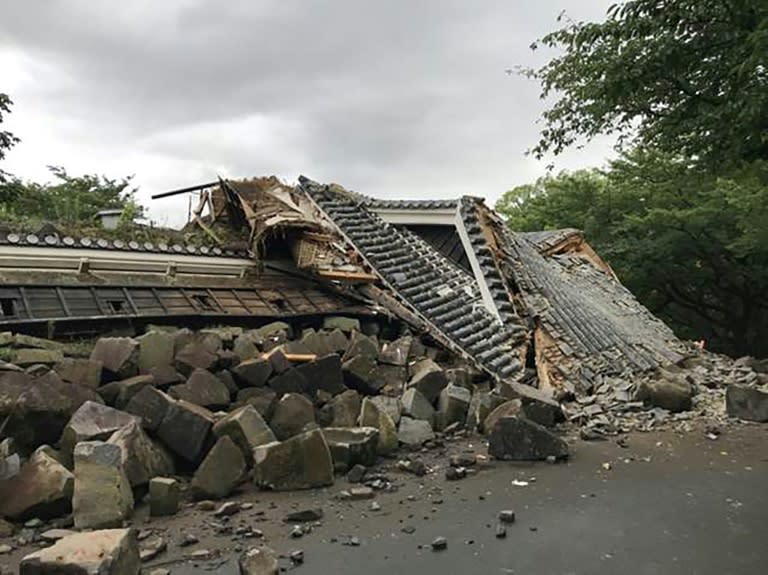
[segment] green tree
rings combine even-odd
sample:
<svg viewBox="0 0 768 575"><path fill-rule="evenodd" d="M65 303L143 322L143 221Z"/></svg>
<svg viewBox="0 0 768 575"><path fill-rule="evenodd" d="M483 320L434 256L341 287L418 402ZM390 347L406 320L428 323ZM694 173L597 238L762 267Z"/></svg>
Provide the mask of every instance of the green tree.
<svg viewBox="0 0 768 575"><path fill-rule="evenodd" d="M717 177L690 161L656 151L633 150L612 163L607 171L587 170L542 178L533 185L522 186L508 192L497 204L497 210L505 215L511 228L522 231L575 227L583 229L588 240L611 265L625 284L642 302L668 322L681 337L705 338L713 349L732 354L768 355L768 226L768 189L763 183L768 177L768 164L759 162Z"/></svg>
<svg viewBox="0 0 768 575"><path fill-rule="evenodd" d="M0 161L4 159L8 150L18 143L19 139L10 132L5 130L0 130ZM0 93L0 124L2 124L4 114L10 113L10 108L13 103L9 97L5 93ZM9 174L0 168L0 185L7 181ZM4 201L9 198L0 195L0 201ZM14 191L9 189L4 191L7 193ZM4 192L0 187L0 194Z"/></svg>
<svg viewBox="0 0 768 575"><path fill-rule="evenodd" d="M713 170L768 157L768 2L764 0L632 0L611 6L604 22L570 22L533 44L533 49L542 46L558 50L560 54L540 68L525 70L528 75L540 81L543 99L555 98L552 104L543 114L544 124L540 140L532 150L539 158L548 152L558 153L582 139L601 134L616 134L621 142L694 158Z"/></svg>
<svg viewBox="0 0 768 575"><path fill-rule="evenodd" d="M135 195L137 188L130 188L132 176L119 179L112 179L102 175L70 176L63 167L48 166L55 179L52 183L40 184L32 182L24 183L15 179L0 188L13 189L14 199L4 205L5 217L45 220L70 225L91 221L99 211L107 209L120 209L134 217L141 217L144 209L136 202Z"/></svg>

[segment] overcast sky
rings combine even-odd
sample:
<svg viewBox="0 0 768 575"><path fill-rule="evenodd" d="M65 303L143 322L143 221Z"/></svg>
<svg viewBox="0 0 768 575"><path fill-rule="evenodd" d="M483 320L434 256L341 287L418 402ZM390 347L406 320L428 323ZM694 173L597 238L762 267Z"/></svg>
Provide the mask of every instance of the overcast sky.
<svg viewBox="0 0 768 575"><path fill-rule="evenodd" d="M557 26L556 18L564 8L572 19L601 19L612 0L463 1L263 0L217 2L213 0L0 0L0 92L7 92L16 103L5 125L23 140L4 161L3 169L28 179L47 180L46 164L64 165L70 173L102 173L113 177L134 174L142 200L159 223L179 225L186 220L186 199L149 200L150 194L215 179L216 175L235 177L275 174L293 182L300 173L377 197L455 197L466 193L494 200L507 189L545 174L545 164L524 154L536 142L541 105L538 85L505 69L541 63L547 54L530 52L531 41ZM611 149L604 140L556 159L556 168L601 166Z"/></svg>

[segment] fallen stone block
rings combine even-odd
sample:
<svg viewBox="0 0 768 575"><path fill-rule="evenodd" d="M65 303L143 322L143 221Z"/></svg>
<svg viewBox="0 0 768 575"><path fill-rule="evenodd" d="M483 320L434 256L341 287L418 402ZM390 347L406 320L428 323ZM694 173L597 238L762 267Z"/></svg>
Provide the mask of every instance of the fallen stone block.
<svg viewBox="0 0 768 575"><path fill-rule="evenodd" d="M354 332L360 332L360 322L358 319L341 316L328 316L323 319L323 330L333 330L338 329L343 332L349 333Z"/></svg>
<svg viewBox="0 0 768 575"><path fill-rule="evenodd" d="M272 372L275 374L280 374L292 368L293 366L292 362L287 358L283 350L276 348L271 351L267 358L272 366Z"/></svg>
<svg viewBox="0 0 768 575"><path fill-rule="evenodd" d="M432 405L426 397L415 387L410 387L404 392L402 398L402 410L403 414L415 419L423 420L428 422L430 426L434 424L435 416L435 411Z"/></svg>
<svg viewBox="0 0 768 575"><path fill-rule="evenodd" d="M175 384L184 382L184 376L176 370L174 366L170 364L166 365L161 365L150 368L147 374L152 376L156 387L167 388L167 387Z"/></svg>
<svg viewBox="0 0 768 575"><path fill-rule="evenodd" d="M386 455L396 450L398 446L397 428L388 413L382 410L373 402L371 398L364 398L362 402L358 424L362 427L373 427L378 430L377 453L380 455Z"/></svg>
<svg viewBox="0 0 768 575"><path fill-rule="evenodd" d="M436 426L438 430L443 430L452 424L457 423L464 424L471 399L471 392L465 388L454 384L450 384L441 391L438 401L438 406L435 418Z"/></svg>
<svg viewBox="0 0 768 575"><path fill-rule="evenodd" d="M324 356L312 361L297 366L296 369L304 378L306 382L306 391L312 395L314 395L321 390L333 395L337 395L346 391L347 387L344 384L340 357L337 354L333 353Z"/></svg>
<svg viewBox="0 0 768 575"><path fill-rule="evenodd" d="M518 382L502 381L496 387L495 392L507 400L518 399L522 400L523 409L528 419L542 425L551 426L555 422L564 420L561 406L548 393L533 387Z"/></svg>
<svg viewBox="0 0 768 575"><path fill-rule="evenodd" d="M114 432L108 439L108 443L117 445L121 448L123 469L132 487L147 485L152 477L173 474L175 470L173 458L169 452L146 435L138 421L133 421L126 426Z"/></svg>
<svg viewBox="0 0 768 575"><path fill-rule="evenodd" d="M412 448L419 447L428 441L432 440L435 436L433 430L428 421L415 419L403 415L400 421L398 429L398 439L400 443Z"/></svg>
<svg viewBox="0 0 768 575"><path fill-rule="evenodd" d="M10 344L18 348L35 348L40 349L64 351L65 347L62 343L52 340L24 334L18 333L14 335L10 334L12 338L5 345Z"/></svg>
<svg viewBox="0 0 768 575"><path fill-rule="evenodd" d="M252 405L266 421L271 419L277 399L277 394L271 388L265 387L250 387L238 391L236 398L236 406Z"/></svg>
<svg viewBox="0 0 768 575"><path fill-rule="evenodd" d="M384 364L378 364L371 375L374 386L380 394L392 396L401 394L406 384L407 378L407 369L403 366L396 366Z"/></svg>
<svg viewBox="0 0 768 575"><path fill-rule="evenodd" d="M277 555L272 549L264 546L249 549L242 554L239 560L240 575L278 575L280 571Z"/></svg>
<svg viewBox="0 0 768 575"><path fill-rule="evenodd" d="M302 395L293 393L289 393L280 398L275 405L274 411L269 423L272 430L277 438L282 441L303 432L307 424L311 423L315 423L315 417L314 408L311 401Z"/></svg>
<svg viewBox="0 0 768 575"><path fill-rule="evenodd" d="M486 418L483 422L480 430L485 433L489 433L495 426L499 419L503 417L524 417L522 405L522 400L518 399L513 400L509 400L497 406Z"/></svg>
<svg viewBox="0 0 768 575"><path fill-rule="evenodd" d="M102 366L101 362L83 358L65 358L54 365L54 370L63 381L80 385L95 389L101 384Z"/></svg>
<svg viewBox="0 0 768 575"><path fill-rule="evenodd" d="M240 362L256 358L260 353L258 347L254 344L252 340L246 337L239 337L234 341L233 351L238 358Z"/></svg>
<svg viewBox="0 0 768 575"><path fill-rule="evenodd" d="M569 453L568 445L563 439L553 433L543 426L524 418L516 417L501 417L489 432L489 454L499 460L546 460L549 456L558 459L567 458Z"/></svg>
<svg viewBox="0 0 768 575"><path fill-rule="evenodd" d="M23 367L27 367L38 364L41 364L50 366L56 364L64 359L63 353L58 350L51 350L31 348L23 348L16 350L13 354L13 363L18 366Z"/></svg>
<svg viewBox="0 0 768 575"><path fill-rule="evenodd" d="M302 393L306 391L308 386L308 382L302 373L296 368L291 368L270 379L268 383L269 387L279 394L296 393Z"/></svg>
<svg viewBox="0 0 768 575"><path fill-rule="evenodd" d="M376 461L379 431L373 427L350 427L338 428L330 427L322 430L327 444L331 453L335 468L339 470L344 471L358 464L366 466L374 465Z"/></svg>
<svg viewBox="0 0 768 575"><path fill-rule="evenodd" d="M757 388L744 385L732 384L726 388L726 411L729 416L749 421L762 422L768 422L768 392L762 390Z"/></svg>
<svg viewBox="0 0 768 575"><path fill-rule="evenodd" d="M402 403L400 397L378 396L374 396L369 399L382 411L387 413L395 424L398 425L402 414Z"/></svg>
<svg viewBox="0 0 768 575"><path fill-rule="evenodd" d="M99 387L97 391L104 401L109 405L120 409L124 409L130 399L145 387L149 387L153 386L154 382L153 376L145 374L131 377L126 379L110 382Z"/></svg>
<svg viewBox="0 0 768 575"><path fill-rule="evenodd" d="M126 379L138 374L139 349L136 341L130 338L120 337L100 338L96 343L90 355L90 360L102 362L103 368L102 378L109 381L114 380Z"/></svg>
<svg viewBox="0 0 768 575"><path fill-rule="evenodd" d="M328 343L331 351L341 356L346 352L349 346L349 340L342 330L338 329L335 329L331 331L327 331Z"/></svg>
<svg viewBox="0 0 768 575"><path fill-rule="evenodd" d="M277 440L271 429L253 405L247 405L237 409L214 424L213 431L217 437L229 436L240 449L245 457L247 463L252 463L253 451L258 446L273 442Z"/></svg>
<svg viewBox="0 0 768 575"><path fill-rule="evenodd" d="M139 351L138 364L140 373L150 373L152 369L155 369L161 366L171 365L174 361L175 351L175 336L173 333L158 331L151 331L137 338L139 345Z"/></svg>
<svg viewBox="0 0 768 575"><path fill-rule="evenodd" d="M229 436L225 435L218 439L216 443L207 455L195 473L190 486L193 493L196 497L218 499L225 497L236 487L243 477L247 469L245 457L240 449Z"/></svg>
<svg viewBox="0 0 768 575"><path fill-rule="evenodd" d="M651 382L641 382L638 387L635 396L635 401L643 401L655 407L660 407L674 413L684 411L691 410L693 391L690 385L684 382L662 379L662 380Z"/></svg>
<svg viewBox="0 0 768 575"><path fill-rule="evenodd" d="M201 369L211 371L214 369L218 360L216 353L203 344L194 342L186 345L179 351L175 354L174 363L176 369L184 375L188 376L196 369Z"/></svg>
<svg viewBox="0 0 768 575"><path fill-rule="evenodd" d="M33 552L22 559L19 569L21 575L138 575L141 568L138 545L133 530L127 529L110 529L83 533L77 533L61 538L52 546Z"/></svg>
<svg viewBox="0 0 768 575"><path fill-rule="evenodd" d="M272 338L279 338L281 337L287 339L291 337L293 332L291 327L288 323L281 321L275 321L244 333L244 336L248 337L258 345Z"/></svg>
<svg viewBox="0 0 768 575"><path fill-rule="evenodd" d="M120 446L99 441L88 441L76 444L74 451L74 491L72 501L74 524L77 529L98 529L118 527L131 516L134 502L130 484L122 467L122 454Z"/></svg>
<svg viewBox="0 0 768 575"><path fill-rule="evenodd" d="M412 336L404 336L392 342L386 342L382 345L378 358L381 363L403 367L407 365L409 354L413 340Z"/></svg>
<svg viewBox="0 0 768 575"><path fill-rule="evenodd" d="M11 478L0 482L0 516L12 519L22 520L32 517L48 518L62 515L70 510L74 484L74 475L43 449L34 452L27 462L23 464L19 473Z"/></svg>
<svg viewBox="0 0 768 575"><path fill-rule="evenodd" d="M330 416L330 422L329 427L353 427L357 425L361 404L361 396L354 390L347 390L330 399L323 408Z"/></svg>
<svg viewBox="0 0 768 575"><path fill-rule="evenodd" d="M194 369L185 383L171 387L168 392L171 397L211 409L216 409L228 406L230 399L230 394L228 389L224 383L213 374L203 369Z"/></svg>
<svg viewBox="0 0 768 575"><path fill-rule="evenodd" d="M383 386L383 382L376 372L377 365L376 361L362 355L358 355L344 361L342 365L342 371L344 378L345 385L348 387L366 395L374 395L378 394Z"/></svg>
<svg viewBox="0 0 768 575"><path fill-rule="evenodd" d="M173 452L188 462L195 463L199 461L205 450L209 434L213 424L213 415L205 408L179 400L169 405L166 413L156 432L159 439Z"/></svg>
<svg viewBox="0 0 768 575"><path fill-rule="evenodd" d="M334 480L332 457L322 432L317 428L293 437L285 441L259 446L254 451L254 480L257 486L275 490L307 489L332 485Z"/></svg>
<svg viewBox="0 0 768 575"><path fill-rule="evenodd" d="M468 410L466 423L466 427L471 430L478 429L481 433L485 431L483 425L486 419L495 408L507 401L503 398L487 391L476 391L472 396Z"/></svg>
<svg viewBox="0 0 768 575"><path fill-rule="evenodd" d="M448 384L448 379L443 369L431 359L425 359L416 362L412 368L412 376L407 385L410 388L414 388L421 392L428 401L433 404L437 401L440 393Z"/></svg>
<svg viewBox="0 0 768 575"><path fill-rule="evenodd" d="M0 421L7 421L3 434L15 439L18 445L31 450L43 444L52 444L60 438L64 428L77 409L87 401L102 403L100 396L91 388L64 382L53 372L49 372L45 376L33 379L26 372L2 371L0 375Z"/></svg>
<svg viewBox="0 0 768 575"><path fill-rule="evenodd" d="M231 370L239 387L260 387L266 384L272 372L272 365L270 361L264 359L259 358L244 361Z"/></svg>
<svg viewBox="0 0 768 575"><path fill-rule="evenodd" d="M234 377L229 370L221 370L214 374L219 381L226 387L230 400L235 397L240 389L238 385L235 382Z"/></svg>
<svg viewBox="0 0 768 575"><path fill-rule="evenodd" d="M142 427L147 430L153 432L157 430L165 417L168 411L175 402L170 396L150 386L142 389L129 400L125 407L125 412L132 414L140 418Z"/></svg>
<svg viewBox="0 0 768 575"><path fill-rule="evenodd" d="M82 441L95 440L106 440L116 431L132 423L139 421L135 416L98 403L88 401L83 404L73 415L64 430L59 443L62 454L67 462L72 463L72 455L76 444Z"/></svg>
<svg viewBox="0 0 768 575"><path fill-rule="evenodd" d="M178 481L172 478L162 477L153 477L149 483L149 497L150 515L154 517L161 516L173 515L178 512L180 499L180 485Z"/></svg>

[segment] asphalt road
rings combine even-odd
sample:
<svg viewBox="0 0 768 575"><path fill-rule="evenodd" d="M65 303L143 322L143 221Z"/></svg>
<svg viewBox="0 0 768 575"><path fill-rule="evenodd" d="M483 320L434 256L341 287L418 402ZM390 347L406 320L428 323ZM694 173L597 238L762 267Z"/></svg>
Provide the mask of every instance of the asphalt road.
<svg viewBox="0 0 768 575"><path fill-rule="evenodd" d="M282 552L302 548L306 562L295 573L448 575L453 574L697 574L766 574L768 565L768 426L752 426L729 431L715 441L698 432L683 437L668 433L630 436L627 449L613 442L579 443L569 464L496 464L473 477L454 483L431 479L409 481L398 493L378 495L382 511L368 512L370 502L340 503L314 532L296 541L285 537L286 528L270 538L269 545ZM175 575L206 572L235 573L233 561L222 563L183 564L172 567ZM518 521L508 527L506 540L495 539L496 517L500 509L515 509ZM433 552L429 544L438 535L447 538L448 546L445 551ZM301 499L309 495L293 496L293 505L311 503ZM348 546L351 536L358 538L360 546ZM403 533L402 527L415 527L413 534ZM513 485L512 480L528 481L528 485Z"/></svg>

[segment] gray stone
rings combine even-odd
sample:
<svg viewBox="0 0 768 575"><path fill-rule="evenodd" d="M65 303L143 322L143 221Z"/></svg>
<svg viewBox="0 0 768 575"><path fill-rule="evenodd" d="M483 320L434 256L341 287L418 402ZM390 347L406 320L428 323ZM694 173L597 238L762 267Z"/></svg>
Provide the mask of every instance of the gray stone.
<svg viewBox="0 0 768 575"><path fill-rule="evenodd" d="M637 389L635 396L635 401L643 401L652 406L662 408L674 412L686 411L691 409L693 392L691 386L685 382L668 379L661 379L661 380L650 382L641 382Z"/></svg>
<svg viewBox="0 0 768 575"><path fill-rule="evenodd" d="M293 437L285 441L272 443L257 447L254 451L254 481L259 487L279 490L306 489L333 485L333 464L331 454L322 432L317 428Z"/></svg>
<svg viewBox="0 0 768 575"><path fill-rule="evenodd" d="M173 515L177 513L179 508L180 494L180 485L178 481L172 478L160 477L153 477L149 483L149 503L151 516L160 516Z"/></svg>
<svg viewBox="0 0 768 575"><path fill-rule="evenodd" d="M54 369L64 382L79 384L91 388L96 388L101 384L102 366L101 362L83 358L65 358L54 365Z"/></svg>
<svg viewBox="0 0 768 575"><path fill-rule="evenodd" d="M199 498L207 498L220 499L230 494L244 476L247 468L245 459L241 450L228 435L221 436L209 452L195 473L190 487L195 496Z"/></svg>
<svg viewBox="0 0 768 575"><path fill-rule="evenodd" d="M378 396L374 396L369 399L382 411L388 414L394 423L398 426L402 413L402 403L399 396L398 397Z"/></svg>
<svg viewBox="0 0 768 575"><path fill-rule="evenodd" d="M175 337L173 333L155 331L151 331L138 338L139 346L139 356L138 360L139 370L142 373L150 373L153 368L172 364L174 360L175 350Z"/></svg>
<svg viewBox="0 0 768 575"><path fill-rule="evenodd" d="M106 403L119 409L124 409L132 397L145 387L150 387L154 385L154 381L151 375L145 374L134 376L129 378L108 383L99 387L97 391L104 401Z"/></svg>
<svg viewBox="0 0 768 575"><path fill-rule="evenodd" d="M337 395L347 390L343 382L343 376L340 357L334 353L319 358L313 361L299 365L296 369L304 378L306 382L306 391L313 395L320 390L327 392L333 395Z"/></svg>
<svg viewBox="0 0 768 575"><path fill-rule="evenodd" d="M58 350L51 350L31 348L17 349L13 354L13 363L22 367L29 367L37 364L52 365L58 363L64 359L63 353Z"/></svg>
<svg viewBox="0 0 768 575"><path fill-rule="evenodd" d="M226 370L221 370L223 371L216 372L215 375L220 382L226 387L230 399L237 396L236 395L240 389L238 385L235 382L234 377L230 371Z"/></svg>
<svg viewBox="0 0 768 575"><path fill-rule="evenodd" d="M347 469L357 464L368 466L374 465L376 461L378 440L378 429L371 427L345 427L343 428L326 428L322 430L327 444L331 452L335 467L339 469Z"/></svg>
<svg viewBox="0 0 768 575"><path fill-rule="evenodd" d="M22 559L19 569L20 575L138 575L141 567L138 546L134 532L129 529L110 529L83 533L76 533L60 539L52 546L33 552Z"/></svg>
<svg viewBox="0 0 768 575"><path fill-rule="evenodd" d="M536 388L518 382L502 381L496 387L494 391L499 395L509 400L518 399L522 401L523 410L527 418L542 425L549 426L553 425L555 422L563 420L563 416L562 409L557 401L552 398L550 394Z"/></svg>
<svg viewBox="0 0 768 575"><path fill-rule="evenodd" d="M235 341L233 349L234 352L240 360L240 362L253 359L260 355L258 347L254 344L252 340L246 337L238 337Z"/></svg>
<svg viewBox="0 0 768 575"><path fill-rule="evenodd" d="M330 340L325 333L318 333L313 330L307 330L302 336L301 343L312 353L318 356L318 357L327 355L333 352Z"/></svg>
<svg viewBox="0 0 768 575"><path fill-rule="evenodd" d="M291 368L280 374L271 378L268 383L269 387L279 394L294 393L301 393L305 392L308 386L307 380L298 368Z"/></svg>
<svg viewBox="0 0 768 575"><path fill-rule="evenodd" d="M308 423L315 423L315 419L314 408L311 401L302 395L298 394L290 393L285 395L277 401L272 417L270 421L270 426L276 437L280 440L285 440L302 432Z"/></svg>
<svg viewBox="0 0 768 575"><path fill-rule="evenodd" d="M53 340L18 333L12 336L12 346L19 348L33 348L51 350L58 350L63 352L65 348L64 344Z"/></svg>
<svg viewBox="0 0 768 575"><path fill-rule="evenodd" d="M157 429L157 436L172 452L189 462L196 463L203 454L208 436L213 424L213 416L209 411L202 407L179 400L169 405L166 414Z"/></svg>
<svg viewBox="0 0 768 575"><path fill-rule="evenodd" d="M278 575L280 571L277 555L272 549L263 546L261 547L253 547L244 552L239 559L240 575Z"/></svg>
<svg viewBox="0 0 768 575"><path fill-rule="evenodd" d="M168 411L174 404L174 400L166 394L150 386L142 389L131 398L124 408L126 412L139 417L143 428L153 432L157 430L165 417Z"/></svg>
<svg viewBox="0 0 768 575"><path fill-rule="evenodd" d="M258 358L242 362L232 370L234 376L237 383L242 387L259 387L265 385L269 377L272 373L272 366L269 360Z"/></svg>
<svg viewBox="0 0 768 575"><path fill-rule="evenodd" d="M269 339L283 337L290 337L292 333L292 329L290 325L281 321L277 321L264 325L259 328L248 331L244 335L248 337L257 344L264 342Z"/></svg>
<svg viewBox="0 0 768 575"><path fill-rule="evenodd" d="M413 340L412 336L404 336L392 342L384 342L379 353L379 361L386 364L403 367L407 365L408 358Z"/></svg>
<svg viewBox="0 0 768 575"><path fill-rule="evenodd" d="M335 329L327 333L329 348L335 353L342 355L347 351L349 344L349 340L342 330L338 329Z"/></svg>
<svg viewBox="0 0 768 575"><path fill-rule="evenodd" d="M218 356L202 343L189 343L176 353L174 360L174 364L177 370L187 377L196 369L202 369L210 371L214 369L218 360Z"/></svg>
<svg viewBox="0 0 768 575"><path fill-rule="evenodd" d="M727 414L731 417L736 417L744 420L760 422L768 422L768 392L762 390L757 388L744 385L732 384L726 388L726 408Z"/></svg>
<svg viewBox="0 0 768 575"><path fill-rule="evenodd" d="M112 433L107 442L121 447L123 469L130 483L134 487L146 485L152 477L173 474L175 470L173 458L167 450L147 436L137 420Z"/></svg>
<svg viewBox="0 0 768 575"><path fill-rule="evenodd" d="M426 421L432 426L435 418L435 411L429 400L415 387L410 387L404 393L402 397L403 414L410 416L412 418Z"/></svg>
<svg viewBox="0 0 768 575"><path fill-rule="evenodd" d="M150 368L148 372L153 378L155 386L164 388L184 381L184 376L176 370L174 366L170 364L166 365L160 365Z"/></svg>
<svg viewBox="0 0 768 575"><path fill-rule="evenodd" d="M466 423L466 427L471 430L475 430L484 431L483 424L485 420L495 408L507 401L503 398L487 391L476 391L472 396L468 410Z"/></svg>
<svg viewBox="0 0 768 575"><path fill-rule="evenodd" d="M380 455L386 455L396 450L398 446L397 428L388 413L380 409L374 401L370 398L364 398L362 402L358 424L363 427L374 427L379 431L377 447L377 453Z"/></svg>
<svg viewBox="0 0 768 575"><path fill-rule="evenodd" d="M277 348L270 353L268 357L270 363L272 367L273 373L279 374L291 369L293 365L290 360L289 361L281 349Z"/></svg>
<svg viewBox="0 0 768 575"><path fill-rule="evenodd" d="M238 390L236 401L236 405L240 406L245 405L252 405L267 421L271 418L277 398L277 394L271 389L267 387L252 387Z"/></svg>
<svg viewBox="0 0 768 575"><path fill-rule="evenodd" d="M328 402L324 408L330 412L331 416L330 427L353 427L357 425L361 404L361 396L354 390L348 390L335 396Z"/></svg>
<svg viewBox="0 0 768 575"><path fill-rule="evenodd" d="M252 405L246 405L230 413L215 424L213 428L214 434L218 437L229 436L241 450L247 462L252 463L253 450L258 446L276 441L275 435L259 413Z"/></svg>
<svg viewBox="0 0 768 575"><path fill-rule="evenodd" d="M122 467L122 454L120 446L99 441L89 441L76 444L74 452L74 473L75 477L72 504L75 528L80 529L98 529L120 527L132 514L134 502L130 484Z"/></svg>
<svg viewBox="0 0 768 575"><path fill-rule="evenodd" d="M328 330L333 330L337 329L347 333L360 331L360 323L359 319L340 316L329 316L324 318L323 323L323 329Z"/></svg>
<svg viewBox="0 0 768 575"><path fill-rule="evenodd" d="M513 400L509 400L497 406L486 418L483 422L480 431L487 434L493 429L498 420L504 417L511 417L524 416L522 409L522 400L518 399Z"/></svg>
<svg viewBox="0 0 768 575"><path fill-rule="evenodd" d="M16 519L25 519L31 517L49 518L65 513L70 509L74 483L74 475L44 450L37 450L21 468L20 473L9 479L0 482L0 516Z"/></svg>
<svg viewBox="0 0 768 575"><path fill-rule="evenodd" d="M224 383L213 374L203 369L194 369L185 384L173 386L169 390L169 395L177 399L181 399L185 401L211 409L215 409L228 406L230 398L229 391Z"/></svg>
<svg viewBox="0 0 768 575"><path fill-rule="evenodd" d="M59 439L65 426L78 408L87 401L102 403L100 396L92 389L84 386L64 382L52 371L42 377L32 379L27 373L3 370L0 374L0 422L6 421L4 435L14 438L18 445L31 450L42 444L52 444Z"/></svg>
<svg viewBox="0 0 768 575"><path fill-rule="evenodd" d="M373 395L378 394L383 386L383 382L376 372L377 365L375 360L362 355L358 355L344 361L342 365L342 370L344 377L344 381L347 386L364 394L369 395Z"/></svg>
<svg viewBox="0 0 768 575"><path fill-rule="evenodd" d="M438 401L438 407L435 419L437 429L442 430L454 423L464 424L471 399L471 393L468 389L456 385L450 384L441 391Z"/></svg>
<svg viewBox="0 0 768 575"><path fill-rule="evenodd" d="M138 374L138 366L139 352L138 343L134 340L130 338L120 337L100 338L96 343L90 355L90 360L102 362L104 372L102 376L107 376L113 379L125 379Z"/></svg>
<svg viewBox="0 0 768 575"><path fill-rule="evenodd" d="M546 460L549 456L553 456L557 459L567 458L569 453L568 446L566 442L543 426L524 418L516 417L502 417L495 423L493 428L489 430L489 454L499 460Z"/></svg>
<svg viewBox="0 0 768 575"><path fill-rule="evenodd" d="M396 366L384 364L380 364L376 366L371 375L371 379L373 382L373 386L380 393L386 395L400 395L402 392L407 380L407 369L403 366Z"/></svg>
<svg viewBox="0 0 768 575"><path fill-rule="evenodd" d="M77 443L89 440L106 440L116 431L132 423L140 421L135 416L104 405L88 401L83 404L73 415L64 430L60 442L61 452L67 462L72 463L72 454Z"/></svg>
<svg viewBox="0 0 768 575"><path fill-rule="evenodd" d="M428 401L433 404L437 401L440 393L448 384L447 376L442 368L430 359L424 359L414 364L412 368L412 376L408 384L408 388L414 388L421 392Z"/></svg>
<svg viewBox="0 0 768 575"><path fill-rule="evenodd" d="M403 416L400 421L398 429L398 438L399 442L404 444L409 447L418 447L427 441L434 439L435 436L433 430L428 421L413 419L409 417Z"/></svg>

